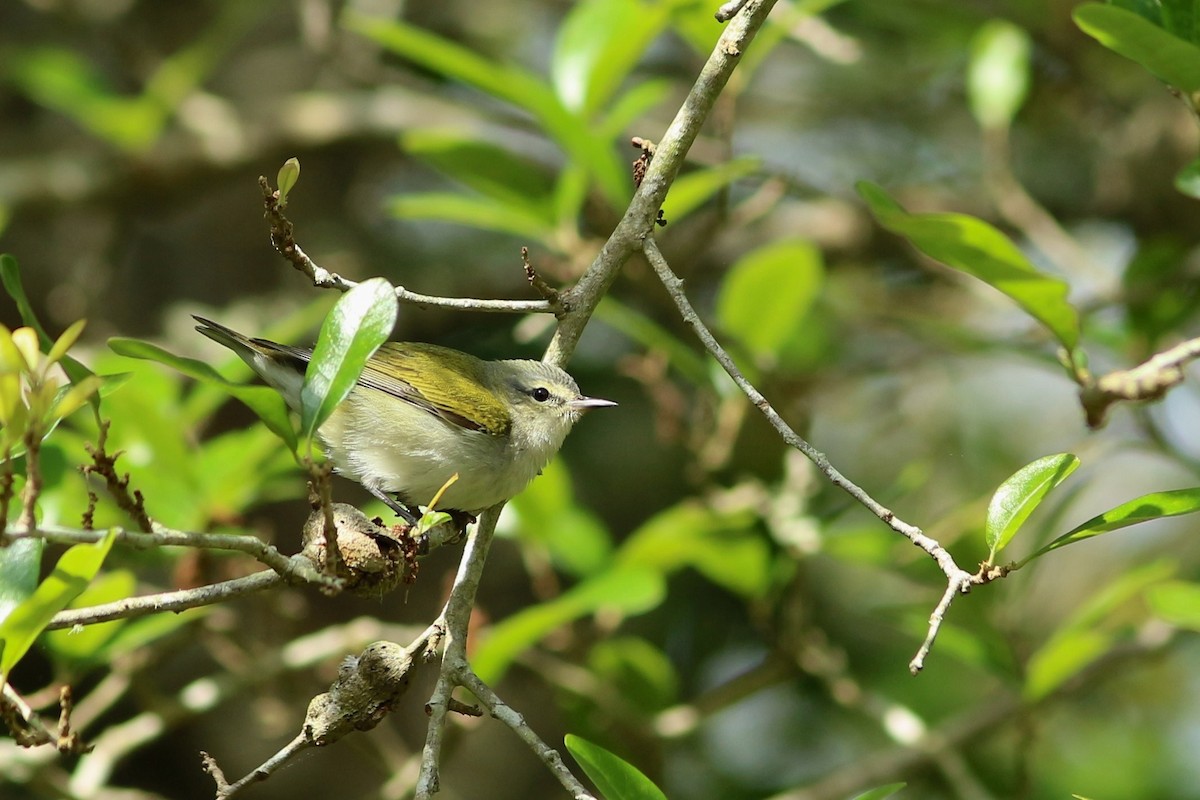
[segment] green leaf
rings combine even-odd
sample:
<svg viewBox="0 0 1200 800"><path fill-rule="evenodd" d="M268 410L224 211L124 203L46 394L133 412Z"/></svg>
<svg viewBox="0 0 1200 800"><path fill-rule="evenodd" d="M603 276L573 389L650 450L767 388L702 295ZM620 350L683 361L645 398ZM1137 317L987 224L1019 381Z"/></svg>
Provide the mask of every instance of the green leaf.
<svg viewBox="0 0 1200 800"><path fill-rule="evenodd" d="M1021 566L1049 552L1079 541L1146 521L1192 513L1200 510L1200 487L1150 493L1124 503L1090 519L1054 540L1022 561Z"/></svg>
<svg viewBox="0 0 1200 800"><path fill-rule="evenodd" d="M62 629L46 632L44 641L47 647L60 657L86 663L104 663L103 658L106 646L129 621L120 619L85 626L80 630ZM137 576L129 570L117 570L97 576L91 583L68 607L83 608L122 600L135 596L137 588Z"/></svg>
<svg viewBox="0 0 1200 800"><path fill-rule="evenodd" d="M1030 515L1044 499L1050 491L1068 477L1081 463L1074 454L1064 453L1040 458L1023 467L1002 483L993 495L987 511L985 529L985 539L990 550L988 561L992 563L995 557L1011 540Z"/></svg>
<svg viewBox="0 0 1200 800"><path fill-rule="evenodd" d="M299 160L295 157L291 157L282 165L277 175L277 186L279 194L279 204L286 205L287 196L297 183L300 176L301 168Z"/></svg>
<svg viewBox="0 0 1200 800"><path fill-rule="evenodd" d="M10 254L0 254L0 280L5 290L14 301L24 324L34 329L37 333L42 349L48 353L53 347L53 340L42 326L25 293L18 263ZM61 362L62 368L72 383L76 383L93 374L89 369L69 355L63 355ZM93 399L92 406L98 408L98 399Z"/></svg>
<svg viewBox="0 0 1200 800"><path fill-rule="evenodd" d="M679 690L679 677L671 661L661 649L647 640L633 636L618 636L598 641L588 654L588 668L602 684L618 691L639 714L650 716L678 702Z"/></svg>
<svg viewBox="0 0 1200 800"><path fill-rule="evenodd" d="M874 788L856 796L853 800L883 800L893 795L906 786L905 782L898 782Z"/></svg>
<svg viewBox="0 0 1200 800"><path fill-rule="evenodd" d="M490 684L497 682L515 659L524 651L558 628L575 620L602 610L619 612L624 615L641 614L657 606L666 594L665 582L660 571L639 567L616 567L587 579L556 598L525 609L492 626L474 653L472 664L481 679Z"/></svg>
<svg viewBox="0 0 1200 800"><path fill-rule="evenodd" d="M587 167L608 201L614 208L623 207L631 195L628 172L607 141L584 119L573 114L564 107L547 84L535 75L519 68L489 60L466 48L402 21L380 19L347 11L343 16L345 26L377 42L403 58L441 75L466 84L527 111L535 117L548 135L566 152L572 161Z"/></svg>
<svg viewBox="0 0 1200 800"><path fill-rule="evenodd" d="M44 545L44 540L34 539L19 539L0 549L0 623L2 623L16 607L28 599L36 588Z"/></svg>
<svg viewBox="0 0 1200 800"><path fill-rule="evenodd" d="M562 459L554 459L527 488L510 501L509 505L518 517L518 534L525 542L545 548L555 565L571 575L582 577L597 573L611 562L612 550L611 536L601 521L574 499L569 475Z"/></svg>
<svg viewBox="0 0 1200 800"><path fill-rule="evenodd" d="M1074 351L1079 341L1080 327L1078 312L1067 302L1068 284L1039 272L1007 237L986 222L967 215L947 213L909 214L881 188L868 182L859 182L857 189L883 227L906 238L919 249L932 258L982 280L1010 297L1022 308L1046 327L1070 351Z"/></svg>
<svg viewBox="0 0 1200 800"><path fill-rule="evenodd" d="M405 219L423 219L454 223L476 228L509 234L519 238L532 239L547 246L552 241L553 229L551 221L541 213L517 206L503 200L450 193L424 193L396 196L389 201L389 209L394 216Z"/></svg>
<svg viewBox="0 0 1200 800"><path fill-rule="evenodd" d="M777 361L789 344L804 335L810 311L820 292L824 276L824 267L820 251L807 240L793 239L768 244L742 257L730 270L722 284L716 306L717 318L724 330L736 337L756 356Z"/></svg>
<svg viewBox="0 0 1200 800"><path fill-rule="evenodd" d="M1174 186L1180 193L1193 198L1200 199L1200 158L1191 162L1176 175L1174 181Z"/></svg>
<svg viewBox="0 0 1200 800"><path fill-rule="evenodd" d="M761 168L761 160L753 157L743 157L709 168L692 171L678 177L672 185L662 207L664 217L671 223L676 223L692 213L720 191L735 181L755 173Z"/></svg>
<svg viewBox="0 0 1200 800"><path fill-rule="evenodd" d="M649 45L667 25L671 12L668 2L647 3L636 0L583 0L574 5L560 26L551 61L551 76L557 97L567 109L588 118L607 105ZM635 26L629 20L638 20Z"/></svg>
<svg viewBox="0 0 1200 800"><path fill-rule="evenodd" d="M1147 593L1147 599L1151 609L1156 616L1173 625L1195 631L1200 631L1200 584L1182 581L1170 581L1151 587Z"/></svg>
<svg viewBox="0 0 1200 800"><path fill-rule="evenodd" d="M372 278L359 284L339 298L323 324L311 359L307 368L301 394L301 431L308 440L353 389L367 361L389 337L395 324L398 308L394 287L383 278Z"/></svg>
<svg viewBox="0 0 1200 800"><path fill-rule="evenodd" d="M670 331L660 325L648 315L622 303L610 294L602 299L596 310L596 317L645 348L657 350L666 354L672 366L696 386L708 386L710 373L706 360Z"/></svg>
<svg viewBox="0 0 1200 800"><path fill-rule="evenodd" d="M456 130L442 129L423 129L408 132L401 136L400 144L405 151L452 179L489 197L520 208L524 213L542 219L548 225L551 219L550 208L554 182L544 166L517 156L508 150Z"/></svg>
<svg viewBox="0 0 1200 800"><path fill-rule="evenodd" d="M1116 6L1097 3L1087 3L1075 8L1073 18L1080 29L1110 49L1140 64L1161 80L1188 94L1200 91L1200 49L1194 44L1176 36L1137 13Z"/></svg>
<svg viewBox="0 0 1200 800"><path fill-rule="evenodd" d="M115 531L110 531L95 544L77 545L70 548L61 556L52 573L42 582L28 599L16 608L0 625L0 682L6 681L9 671L25 654L53 617L85 589L99 570L115 539Z"/></svg>
<svg viewBox="0 0 1200 800"><path fill-rule="evenodd" d="M769 584L770 556L768 544L754 529L753 516L749 513L721 514L694 501L683 501L654 515L630 535L617 551L616 563L633 568L651 567L667 575L688 566L696 569L708 579L732 592L745 597L761 596Z"/></svg>
<svg viewBox="0 0 1200 800"><path fill-rule="evenodd" d="M667 800L665 794L638 769L604 748L576 735L568 734L565 738L566 747L572 756L599 790L606 800Z"/></svg>
<svg viewBox="0 0 1200 800"><path fill-rule="evenodd" d="M1029 86L1031 45L1029 35L1024 29L1004 20L994 19L984 24L973 38L967 76L968 96L972 112L980 126L985 129L1007 129L1026 98Z"/></svg>
<svg viewBox="0 0 1200 800"><path fill-rule="evenodd" d="M108 340L108 345L111 350L121 356L164 364L194 379L219 386L248 407L262 420L267 427L284 441L293 452L297 447L297 438L284 400L275 390L268 387L237 384L226 379L205 362L176 355L152 343L131 338L115 337Z"/></svg>
<svg viewBox="0 0 1200 800"><path fill-rule="evenodd" d="M1137 624L1118 611L1135 599L1142 597L1149 589L1166 580L1176 571L1176 564L1163 560L1137 567L1121 575L1092 595L1028 660L1023 691L1025 698L1036 701L1058 688L1121 641L1133 635Z"/></svg>

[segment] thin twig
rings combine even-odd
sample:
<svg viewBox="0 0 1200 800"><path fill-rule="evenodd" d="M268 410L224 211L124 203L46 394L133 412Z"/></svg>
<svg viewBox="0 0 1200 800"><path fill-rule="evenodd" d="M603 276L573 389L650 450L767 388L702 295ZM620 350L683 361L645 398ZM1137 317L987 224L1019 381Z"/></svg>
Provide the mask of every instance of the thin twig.
<svg viewBox="0 0 1200 800"><path fill-rule="evenodd" d="M288 580L314 584L327 588L341 587L341 580L322 573L307 559L300 555L285 556L274 547L253 536L184 532L156 526L155 532L145 533L115 528L115 543L139 549L149 549L171 546L235 551L249 555L270 568ZM11 539L32 538L63 544L90 544L99 541L109 531L94 531L51 525L43 525L33 528L12 529L7 533Z"/></svg>
<svg viewBox="0 0 1200 800"><path fill-rule="evenodd" d="M676 116L654 150L655 155L624 216L578 283L564 294L570 309L561 319L544 360L561 367L566 365L594 311L626 261L641 245L642 240L651 235L666 195L703 124L744 53L774 5L775 0L749 0L740 14L727 26Z"/></svg>
<svg viewBox="0 0 1200 800"><path fill-rule="evenodd" d="M242 596L282 585L286 580L278 573L271 570L264 570L254 574L204 586L183 590L131 597L110 603L63 611L55 615L45 630L53 630L101 623L118 619L129 619L164 612L179 613L188 609L224 602Z"/></svg>
<svg viewBox="0 0 1200 800"><path fill-rule="evenodd" d="M956 594L968 592L973 584L983 582L983 578L961 570L947 550L915 526L905 522L837 470L826 456L793 430L759 391L743 375L697 314L683 291L683 281L676 276L663 256L654 239L650 237L643 242L643 252L679 310L682 317L692 328L698 339L749 399L760 411L785 442L805 455L829 481L847 493L895 531L929 554L937 563L948 579L948 588L930 621L930 629L926 642L910 664L910 670L915 674L922 669L924 658L936 635L946 609Z"/></svg>
<svg viewBox="0 0 1200 800"><path fill-rule="evenodd" d="M299 271L307 276L315 287L347 291L357 285L356 281L347 279L318 265L294 239L294 225L284 215L279 205L278 191L272 189L265 176L259 176L259 185L263 196L265 211L270 227L271 241L276 250ZM449 309L501 313L559 313L561 306L546 300L512 300L440 297L413 292L397 285L395 291L398 301L422 308L436 307Z"/></svg>
<svg viewBox="0 0 1200 800"><path fill-rule="evenodd" d="M452 692L470 670L466 650L468 630L475 599L501 507L496 506L485 511L469 534L455 579L448 599L438 620L443 636L442 663L438 680L427 707L430 716L416 791L416 800L428 800L439 790L439 767L445 724Z"/></svg>
<svg viewBox="0 0 1200 800"><path fill-rule="evenodd" d="M473 693L492 716L509 726L538 756L575 800L596 800L570 771L564 763L560 754L541 740L525 720L522 715L506 703L485 683L472 671L468 670L462 677L464 687Z"/></svg>
<svg viewBox="0 0 1200 800"><path fill-rule="evenodd" d="M145 509L143 496L139 490L129 491L130 474L118 475L115 465L121 455L119 451L110 455L105 451L110 422L106 420L100 422L96 446L86 445L86 449L94 463L80 468L84 475L96 474L103 478L108 492L117 504L136 524L141 531L148 533L155 529L155 525Z"/></svg>

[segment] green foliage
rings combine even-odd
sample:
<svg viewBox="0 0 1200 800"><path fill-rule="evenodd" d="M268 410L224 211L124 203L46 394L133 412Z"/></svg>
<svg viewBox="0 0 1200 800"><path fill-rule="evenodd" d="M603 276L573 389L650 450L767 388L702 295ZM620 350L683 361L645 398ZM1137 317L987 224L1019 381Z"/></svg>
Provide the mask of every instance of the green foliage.
<svg viewBox="0 0 1200 800"><path fill-rule="evenodd" d="M760 362L774 364L803 351L804 345L814 334L810 312L821 290L825 269L819 250L809 242L802 240L780 240L746 254L731 267L721 286L717 301L716 314L724 331L737 338Z"/></svg>
<svg viewBox="0 0 1200 800"><path fill-rule="evenodd" d="M605 800L666 800L666 795L635 767L609 751L580 737L569 734L565 739L567 749L599 789Z"/></svg>
<svg viewBox="0 0 1200 800"><path fill-rule="evenodd" d="M303 437L310 440L317 430L354 387L367 361L390 336L398 313L398 304L393 286L382 278L373 278L359 284L344 294L333 307L323 325L306 372L301 394L301 429Z"/></svg>
<svg viewBox="0 0 1200 800"><path fill-rule="evenodd" d="M1085 3L1074 10L1073 17L1079 27L1106 47L1138 63L1165 82L1188 94L1200 92L1200 49L1195 27L1180 13L1168 13L1168 7L1182 11L1178 4L1163 4L1161 21L1118 6L1095 3Z"/></svg>
<svg viewBox="0 0 1200 800"><path fill-rule="evenodd" d="M985 530L986 541L989 548L988 562L992 563L997 555L1012 539L1030 515L1045 498L1047 494L1069 476L1079 465L1079 459L1071 454L1059 454L1041 458L1025 466L1005 481L994 494L988 508Z"/></svg>
<svg viewBox="0 0 1200 800"><path fill-rule="evenodd" d="M56 613L63 609L88 586L99 570L115 539L115 533L111 531L94 544L77 545L69 549L61 556L52 572L27 599L13 609L0 623L0 682L6 681L9 671L22 658Z"/></svg>
<svg viewBox="0 0 1200 800"><path fill-rule="evenodd" d="M884 800L892 796L905 787L906 783L893 783L877 787L861 794L855 796L852 800Z"/></svg>
<svg viewBox="0 0 1200 800"><path fill-rule="evenodd" d="M971 109L979 125L985 129L1003 129L1008 127L1024 102L1029 90L1031 43L1027 32L1013 24L1002 20L991 20L979 29L973 40L967 78L968 97Z"/></svg>
<svg viewBox="0 0 1200 800"><path fill-rule="evenodd" d="M1068 284L1039 272L1010 240L994 227L979 219L962 214L942 213L912 214L907 212L879 187L866 182L859 182L858 190L881 225L904 238L932 258L983 281L1007 295L1044 326L1071 354L1077 348L1080 335L1078 311L1067 302Z"/></svg>
<svg viewBox="0 0 1200 800"><path fill-rule="evenodd" d="M250 408L262 420L264 424L294 451L297 446L296 432L290 420L286 405L279 393L269 387L241 385L227 380L208 364L199 360L178 356L153 343L120 337L115 337L108 340L108 347L115 353L123 357L152 361L166 365L189 377L219 386Z"/></svg>
<svg viewBox="0 0 1200 800"><path fill-rule="evenodd" d="M1025 559L1021 563L1027 563L1045 554L1079 541L1136 524L1162 518L1200 512L1200 488L1184 489L1149 493L1115 507L1090 519L1052 541Z"/></svg>
<svg viewBox="0 0 1200 800"><path fill-rule="evenodd" d="M1054 632L1028 660L1023 693L1028 700L1042 699L1110 651L1117 644L1133 636L1133 624L1129 618L1118 616L1118 611L1173 575L1177 565L1167 561L1160 561L1129 570L1095 593L1065 621L1058 625Z"/></svg>

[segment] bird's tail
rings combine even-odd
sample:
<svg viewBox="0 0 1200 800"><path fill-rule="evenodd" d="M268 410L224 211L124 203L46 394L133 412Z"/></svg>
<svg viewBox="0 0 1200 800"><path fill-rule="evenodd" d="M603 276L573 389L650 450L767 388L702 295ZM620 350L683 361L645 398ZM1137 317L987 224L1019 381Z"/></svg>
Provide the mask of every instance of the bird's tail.
<svg viewBox="0 0 1200 800"><path fill-rule="evenodd" d="M298 402L300 386L311 354L310 350L280 344L264 339L248 337L223 325L202 317L193 315L198 324L195 330L233 351L269 384L281 392L291 406Z"/></svg>

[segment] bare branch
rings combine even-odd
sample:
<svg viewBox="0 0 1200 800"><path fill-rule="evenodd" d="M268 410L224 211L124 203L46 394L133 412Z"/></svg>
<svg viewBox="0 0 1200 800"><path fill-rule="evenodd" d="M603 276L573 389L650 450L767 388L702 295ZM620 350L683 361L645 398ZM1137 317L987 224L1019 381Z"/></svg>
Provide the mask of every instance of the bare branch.
<svg viewBox="0 0 1200 800"><path fill-rule="evenodd" d="M1183 342L1166 351L1155 355L1137 367L1113 372L1087 383L1080 391L1080 401L1085 411L1088 427L1095 429L1104 425L1109 408L1115 403L1123 401L1150 401L1160 399L1167 391L1184 380L1183 366L1200 357L1200 337Z"/></svg>
<svg viewBox="0 0 1200 800"><path fill-rule="evenodd" d="M941 619L956 593L969 592L970 586L983 580L961 569L947 550L917 527L905 522L837 470L826 456L793 430L759 391L744 376L695 311L683 290L683 281L674 274L651 236L643 241L643 252L679 310L681 316L691 327L700 341L752 403L757 407L786 443L806 456L830 482L843 490L896 532L904 536L931 556L947 577L950 586L931 618L929 635L918 654L909 665L915 675L922 668L924 659L941 623Z"/></svg>
<svg viewBox="0 0 1200 800"><path fill-rule="evenodd" d="M566 293L569 311L562 317L544 360L561 367L566 365L595 309L624 264L653 230L664 199L701 127L748 46L774 5L774 0L749 0L742 11L724 31L671 125L655 147L655 154L624 216L578 283Z"/></svg>
<svg viewBox="0 0 1200 800"><path fill-rule="evenodd" d="M263 197L266 216L270 225L271 241L277 251L299 271L307 276L317 288L333 289L344 292L357 285L356 281L350 280L323 268L313 261L294 239L294 226L282 213L278 192L272 189L264 176L259 176L259 184ZM545 300L510 300L438 297L413 292L396 285L395 291L399 301L423 308L432 307L498 313L559 313L560 305Z"/></svg>
<svg viewBox="0 0 1200 800"><path fill-rule="evenodd" d="M342 586L340 579L322 574L304 555L285 556L274 547L253 536L184 532L156 526L156 530L150 533L135 532L117 528L114 542L139 549L147 549L171 546L224 550L246 553L267 566L286 579L336 589ZM108 531L91 531L52 525L42 525L34 528L13 529L8 532L10 539L33 538L63 544L88 544L98 542Z"/></svg>
<svg viewBox="0 0 1200 800"><path fill-rule="evenodd" d="M105 604L60 612L53 617L45 630L54 630L94 624L120 619L129 619L164 612L180 613L185 610L228 601L232 599L282 585L286 581L280 574L270 570L264 570L251 575L190 589L132 597Z"/></svg>

